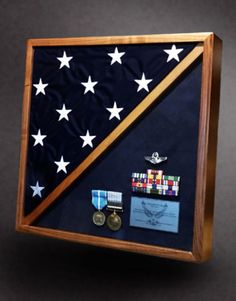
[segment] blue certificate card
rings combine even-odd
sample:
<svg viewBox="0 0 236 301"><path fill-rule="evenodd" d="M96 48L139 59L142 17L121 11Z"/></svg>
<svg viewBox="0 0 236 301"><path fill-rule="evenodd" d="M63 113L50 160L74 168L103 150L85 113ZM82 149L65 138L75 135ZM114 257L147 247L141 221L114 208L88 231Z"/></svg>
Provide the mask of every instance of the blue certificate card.
<svg viewBox="0 0 236 301"><path fill-rule="evenodd" d="M150 229L169 232L178 233L179 217L179 202L148 198L132 196L131 199L130 226Z"/></svg>

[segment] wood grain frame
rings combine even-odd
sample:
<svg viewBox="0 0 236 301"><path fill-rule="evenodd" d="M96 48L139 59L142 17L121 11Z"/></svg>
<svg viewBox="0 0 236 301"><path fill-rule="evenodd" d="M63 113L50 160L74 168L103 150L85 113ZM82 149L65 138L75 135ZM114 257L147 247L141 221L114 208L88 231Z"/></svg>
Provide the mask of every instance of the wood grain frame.
<svg viewBox="0 0 236 301"><path fill-rule="evenodd" d="M45 39L30 39L27 43L25 81L23 101L22 127L21 134L21 150L19 172L18 192L16 222L16 230L26 232L99 246L175 259L196 262L203 262L210 258L212 250L212 238L215 178L217 135L219 108L220 79L222 42L214 33L194 33L192 34L176 34L132 36L96 37ZM103 153L154 101L158 101L160 95L201 55L203 55L202 64L202 75L200 109L198 143L196 192L195 197L194 230L192 252L169 248L89 235L33 226L32 224L57 198L71 183L81 175L85 169ZM174 68L163 80L115 129L68 177L34 210L28 215L24 217L24 196L27 152L29 132L29 120L32 84L32 76L34 48L41 46L61 46L131 44L166 43L176 43L179 42L194 42L198 43L191 53Z"/></svg>

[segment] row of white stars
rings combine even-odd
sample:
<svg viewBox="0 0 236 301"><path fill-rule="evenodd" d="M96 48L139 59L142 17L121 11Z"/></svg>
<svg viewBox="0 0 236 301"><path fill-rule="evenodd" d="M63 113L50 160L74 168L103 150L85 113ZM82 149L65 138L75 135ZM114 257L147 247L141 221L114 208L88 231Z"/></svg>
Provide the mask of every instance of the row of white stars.
<svg viewBox="0 0 236 301"><path fill-rule="evenodd" d="M124 109L122 108L118 108L116 103L115 101L112 108L106 108L110 113L109 120L116 118L119 120L120 120L120 112ZM35 139L34 144L34 146L38 145L44 146L44 142L42 141L48 136L46 135L42 135L41 133L41 129L38 129L38 130L37 134L33 135L34 134L30 135ZM89 144L90 147L94 147L93 146L92 140L97 136L91 136L89 132L89 130L88 129L85 136L80 136L80 137L83 141L83 143L82 148ZM59 121L65 118L68 122L69 120L68 114L73 110L67 109L66 108L64 103L63 106L61 110L56 110L60 115L58 121Z"/></svg>
<svg viewBox="0 0 236 301"><path fill-rule="evenodd" d="M168 54L167 62L171 61L173 59L179 62L179 58L178 54L182 51L183 51L183 48L179 48L178 50L174 44L171 49L162 50ZM138 84L137 92L138 92L143 89L149 92L148 84L154 79L146 79L145 75L143 72L142 75L141 79L137 79L133 80ZM96 81L92 81L90 74L88 77L88 81L86 82L81 82L81 83L85 88L84 93L85 95L87 92L91 92L95 95L94 86L98 84L98 82ZM108 53L108 55L112 57L111 65L117 62L121 64L122 64L121 57L126 53L124 52L119 52L117 47L116 46L114 53ZM37 95L41 93L45 95L45 88L50 84L46 83L43 83L41 77L38 84L33 84L33 86L37 89L35 95ZM63 57L57 57L57 59L61 61L60 69L65 66L70 69L69 61L74 57L67 57L65 50L63 53Z"/></svg>
<svg viewBox="0 0 236 301"><path fill-rule="evenodd" d="M82 148L83 148L87 145L91 146L89 147L93 147L93 145L92 140L97 137L93 135L90 135L89 130L87 130L86 133L86 135L80 137L83 141L83 143ZM38 133L35 135L30 135L35 139L34 146L38 145L44 146L44 142L42 141L48 136L46 135L42 135L41 133L41 129L38 129Z"/></svg>
<svg viewBox="0 0 236 301"><path fill-rule="evenodd" d="M138 92L143 89L149 92L149 89L148 84L154 80L152 79L146 79L146 77L144 73L142 73L142 75L141 79L137 79L133 80L138 84L137 92ZM90 74L88 77L88 81L86 82L81 82L81 84L85 87L84 94L88 93L86 92L93 92L91 93L95 94L94 86L98 84L98 82L96 81L92 81ZM33 84L33 86L37 89L35 95L37 95L41 93L45 95L46 95L45 90L45 89L49 84L47 83L43 84L41 77L38 84Z"/></svg>
<svg viewBox="0 0 236 301"><path fill-rule="evenodd" d="M171 49L164 49L163 51L168 54L167 62L171 61L173 59L179 62L179 58L178 54L184 49L181 48L177 49L175 45L174 46L173 44ZM123 64L122 63L121 57L125 55L125 52L119 52L117 47L116 47L113 53L108 53L106 54L112 58L112 59L110 64L112 65L115 63ZM61 57L57 57L57 58L61 63L59 69L63 68L64 67L70 68L70 64L68 63L74 58L71 56L67 56L66 51L63 51L63 56Z"/></svg>

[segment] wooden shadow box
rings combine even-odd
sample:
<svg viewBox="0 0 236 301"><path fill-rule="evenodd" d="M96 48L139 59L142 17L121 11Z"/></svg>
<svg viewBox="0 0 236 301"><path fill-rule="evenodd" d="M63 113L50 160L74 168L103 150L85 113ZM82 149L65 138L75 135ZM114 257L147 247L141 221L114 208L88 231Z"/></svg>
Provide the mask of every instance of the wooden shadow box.
<svg viewBox="0 0 236 301"><path fill-rule="evenodd" d="M219 106L221 51L221 41L214 33L194 33L192 34L179 34L42 39L29 39L27 45L21 140L21 148L17 205L16 228L20 231L92 245L186 261L201 262L209 259L212 251L212 235L218 116ZM92 203L92 190L122 192L123 212L117 212L121 223L119 230L115 231L106 222L101 227L93 223L93 215L96 210ZM151 170L161 170L164 175L179 176L178 189L176 195L161 193L151 195L146 189L134 191L132 179L136 174L147 174ZM178 211L163 213L162 217L157 217L156 210L135 208L134 199L144 205L144 199L155 204L170 204L169 210L174 204L178 204ZM168 157L165 161L155 164L144 159L145 155L151 157L153 153ZM175 225L175 231L168 231L167 216ZM100 208L107 221L112 213L104 208ZM138 226L131 224L138 211L142 217L136 219ZM148 214L156 218L154 222L148 219ZM142 224L144 215L148 220Z"/></svg>

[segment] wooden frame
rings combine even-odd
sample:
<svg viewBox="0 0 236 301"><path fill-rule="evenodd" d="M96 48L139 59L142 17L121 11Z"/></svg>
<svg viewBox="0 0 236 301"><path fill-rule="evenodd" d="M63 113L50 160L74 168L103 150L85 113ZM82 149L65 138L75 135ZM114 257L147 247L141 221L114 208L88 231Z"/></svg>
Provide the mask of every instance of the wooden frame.
<svg viewBox="0 0 236 301"><path fill-rule="evenodd" d="M179 34L113 37L96 37L53 39L36 39L28 40L27 47L25 81L21 139L21 150L19 174L16 227L17 231L22 231L99 246L152 255L187 261L200 262L207 260L211 256L212 244L213 210L214 200L214 189L216 158L218 113L219 109L220 73L221 53L221 40L212 33L197 33L193 34ZM90 164L94 161L161 95L166 91L170 84L174 81L202 54L202 80L200 109L196 188L193 245L192 252L158 246L148 245L108 238L37 227L32 224L44 211L50 205L55 202L58 196L77 179ZM115 129L108 137L93 150L87 158L48 195L39 206L28 215L24 217L24 196L27 153L29 133L29 122L32 80L32 71L34 47L43 46L101 45L159 43L176 43L179 42L194 42L199 43L161 82Z"/></svg>

